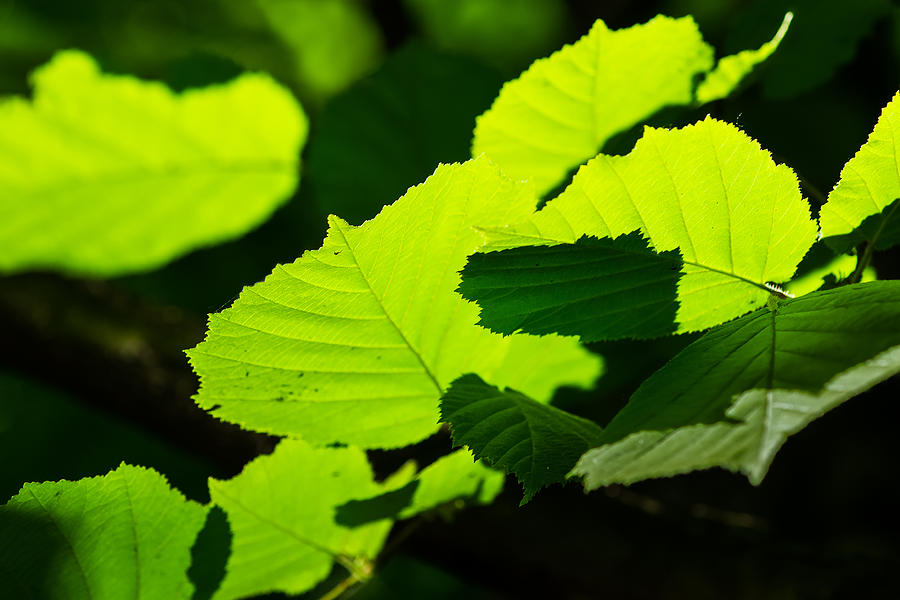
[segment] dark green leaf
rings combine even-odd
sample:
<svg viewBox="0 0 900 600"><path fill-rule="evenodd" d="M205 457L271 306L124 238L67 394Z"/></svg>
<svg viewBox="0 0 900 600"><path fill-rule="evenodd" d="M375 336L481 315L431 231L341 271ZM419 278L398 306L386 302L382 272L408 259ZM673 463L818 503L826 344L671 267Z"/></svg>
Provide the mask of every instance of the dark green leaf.
<svg viewBox="0 0 900 600"><path fill-rule="evenodd" d="M677 285L683 263L678 250L656 253L639 231L612 239L583 236L573 244L550 246L529 246L473 255L463 270L459 292L469 300L476 301L481 308L480 324L500 333L511 334L520 331L533 334L558 333L564 335L579 335L584 342L627 337L645 338L665 335L676 331Z"/></svg>
<svg viewBox="0 0 900 600"><path fill-rule="evenodd" d="M594 423L548 405L539 403L508 387L502 391L488 384L475 374L467 374L454 381L441 400L441 421L450 424L454 443L469 446L477 458L515 475L524 486L523 504L529 501L540 488L564 481L566 474L584 451L598 443L601 429Z"/></svg>

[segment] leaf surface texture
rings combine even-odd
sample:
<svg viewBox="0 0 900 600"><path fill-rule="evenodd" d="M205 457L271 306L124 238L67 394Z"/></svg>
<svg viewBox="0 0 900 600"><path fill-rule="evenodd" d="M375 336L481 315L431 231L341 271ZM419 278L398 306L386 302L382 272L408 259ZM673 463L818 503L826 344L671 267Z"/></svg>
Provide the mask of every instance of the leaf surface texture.
<svg viewBox="0 0 900 600"><path fill-rule="evenodd" d="M546 192L562 181L567 172L596 154L613 136L642 122L664 107L672 105L689 105L695 102L695 79L713 70L713 49L705 43L693 19L658 16L648 22L622 30L611 30L599 19L584 37L544 59L537 60L517 79L507 83L490 109L477 119L472 155L488 154L511 178L532 180L540 194ZM756 64L768 57L775 48L767 45L751 54L743 54L723 59L700 89L706 102L727 95Z"/></svg>
<svg viewBox="0 0 900 600"><path fill-rule="evenodd" d="M601 430L596 424L551 406L537 402L512 389L501 390L488 384L477 375L469 374L455 380L441 400L442 421L450 424L454 443L468 446L477 457L516 476L524 487L523 504L529 501L539 489L549 484L561 482L583 452L598 442Z"/></svg>
<svg viewBox="0 0 900 600"><path fill-rule="evenodd" d="M439 167L433 176L358 228L333 217L322 249L307 252L292 264L278 266L265 281L245 289L231 308L211 316L207 339L188 354L202 381L197 403L219 417L260 431L299 436L319 445L337 441L368 447L395 447L419 441L437 430L439 397L445 387L462 373L476 371L505 384L515 384L545 401L560 384L589 385L598 373L599 362L571 339L497 336L477 326L477 308L454 293L465 258L483 244L483 236L471 226L475 224L501 224L526 217L535 203L529 188L506 180L486 159Z"/></svg>
<svg viewBox="0 0 900 600"><path fill-rule="evenodd" d="M565 191L525 222L501 228L486 228L490 241L484 251L532 245L573 244L580 236L614 237L640 230L657 253L679 250L683 264L677 294L676 332L696 331L721 323L765 304L771 292L767 284L788 281L816 237L816 227L798 187L797 178L787 166L774 164L770 154L735 126L708 117L692 125L672 130L647 128L631 153L625 156L599 155L581 168ZM646 335L638 318L633 331L619 330L618 337ZM619 276L613 276L594 285L622 286ZM654 333L660 335L673 331L670 327Z"/></svg>

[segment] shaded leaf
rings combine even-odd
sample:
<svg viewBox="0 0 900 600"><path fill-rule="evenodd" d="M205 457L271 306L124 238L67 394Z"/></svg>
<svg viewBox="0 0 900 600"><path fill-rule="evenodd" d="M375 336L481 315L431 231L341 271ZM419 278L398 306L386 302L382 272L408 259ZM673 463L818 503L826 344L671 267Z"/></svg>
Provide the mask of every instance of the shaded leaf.
<svg viewBox="0 0 900 600"><path fill-rule="evenodd" d="M290 196L297 183L298 153L306 133L306 118L289 93L263 74L249 74L222 85L175 94L161 84L126 76L101 74L95 62L86 54L67 50L33 74L34 99L13 98L0 102L0 151L4 156L0 171L0 271L40 268L55 268L77 273L105 276L154 268L195 248L236 237L260 223Z"/></svg>
<svg viewBox="0 0 900 600"><path fill-rule="evenodd" d="M491 469L476 461L468 451L460 450L439 459L425 468L406 484L372 498L351 501L337 508L337 522L346 525L355 526L383 518L406 519L448 503L471 504L489 504L502 490L504 477L501 472Z"/></svg>
<svg viewBox="0 0 900 600"><path fill-rule="evenodd" d="M17 589L17 597L92 598L97 600L139 597L156 598L190 598L193 590L186 573L191 561L190 549L205 520L207 507L187 500L154 470L123 464L105 476L69 481L29 483L0 510L0 567L6 593ZM54 544L57 549L47 572L35 572ZM22 518L31 522L26 530L17 526Z"/></svg>
<svg viewBox="0 0 900 600"><path fill-rule="evenodd" d="M214 598L218 600L245 597L275 591L296 594L307 590L326 577L336 561L362 580L368 575L365 566L379 551L393 523L387 519L355 528L344 527L335 521L335 508L350 500L372 496L383 489L375 482L364 452L356 448L314 448L299 440L283 440L271 455L259 457L248 464L238 476L226 481L209 479L211 501L225 511L233 533L232 550L227 563L225 577Z"/></svg>
<svg viewBox="0 0 900 600"><path fill-rule="evenodd" d="M508 387L503 391L486 383L478 375L468 374L454 381L441 400L441 420L450 425L454 443L470 447L477 458L515 475L524 487L523 504L529 501L540 488L564 481L566 475L584 451L597 444L602 430L594 423L548 405L539 403Z"/></svg>
<svg viewBox="0 0 900 600"><path fill-rule="evenodd" d="M540 194L559 184L570 170L596 154L613 135L632 128L668 105L691 105L695 100L695 80L713 69L713 50L703 40L691 17L675 19L659 15L647 23L613 32L599 19L587 35L546 58L537 60L517 79L505 84L493 106L476 120L472 155L488 154L510 177L532 181ZM724 59L704 90L706 99L714 99L728 93L739 83L738 76L749 72L754 59L762 60L766 50L758 50L758 54Z"/></svg>
<svg viewBox="0 0 900 600"><path fill-rule="evenodd" d="M472 255L462 273L462 282L458 289L462 296L478 303L481 308L479 323L494 331L505 334L521 331L533 334L559 333L565 335L577 335L585 342L626 337L648 338L665 335L676 330L677 285L682 264L678 251L655 253L639 232L617 237L600 239L583 236L574 243L551 246L532 246Z"/></svg>
<svg viewBox="0 0 900 600"><path fill-rule="evenodd" d="M788 281L816 237L816 227L809 214L809 206L801 196L795 174L788 167L774 163L769 153L734 126L708 117L704 120L674 131L649 128L627 156L599 155L580 169L568 188L525 222L501 228L486 228L490 242L483 250L574 242L582 236L614 237L640 230L657 253L679 249L684 264L678 286L677 332L696 331L721 323L765 304L773 288L769 284Z"/></svg>
<svg viewBox="0 0 900 600"><path fill-rule="evenodd" d="M526 217L536 202L528 187L504 179L486 159L439 167L433 176L360 227L353 227L333 216L323 248L306 253L292 264L278 266L265 281L245 289L231 308L211 316L206 340L188 354L202 381L197 402L216 416L257 430L300 436L318 445L338 441L369 447L397 447L423 439L437 430L437 402L445 386L462 373L476 371L505 384L528 383L522 389L545 401L558 384L589 385L597 374L599 362L569 338L500 337L477 326L477 308L454 293L466 256L480 247L484 238L471 227L475 224L500 224Z"/></svg>
<svg viewBox="0 0 900 600"><path fill-rule="evenodd" d="M642 385L602 433L598 446L584 454L571 474L583 476L588 490L612 483L626 483L718 466L745 473L754 484L762 480L772 459L787 437L839 404L900 371L900 281L882 281L825 290L781 302L775 310L760 310L713 330L686 348Z"/></svg>

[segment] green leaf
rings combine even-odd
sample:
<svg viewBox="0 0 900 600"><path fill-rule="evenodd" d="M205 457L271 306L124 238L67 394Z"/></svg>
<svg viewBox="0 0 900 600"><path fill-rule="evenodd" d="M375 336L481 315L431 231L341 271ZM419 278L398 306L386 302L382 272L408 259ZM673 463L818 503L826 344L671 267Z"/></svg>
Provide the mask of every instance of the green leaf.
<svg viewBox="0 0 900 600"><path fill-rule="evenodd" d="M206 340L188 354L202 382L196 402L216 416L261 431L300 436L317 445L338 441L368 447L397 447L421 440L437 430L438 400L444 388L460 374L475 371L505 384L514 384L543 401L561 384L590 385L598 373L599 362L569 338L500 337L477 326L477 308L454 293L466 257L482 245L483 237L471 227L476 224L497 225L525 218L536 202L529 188L505 179L485 158L461 164L440 166L431 178L358 228L332 216L323 248L305 253L292 264L278 266L265 281L245 289L231 308L211 316Z"/></svg>
<svg viewBox="0 0 900 600"><path fill-rule="evenodd" d="M306 118L289 93L263 74L246 74L226 84L175 94L160 83L140 81L130 76L102 74L88 54L66 50L33 74L34 99L13 98L0 102L0 150L4 157L0 172L0 272L49 267L75 273L106 276L151 269L193 249L239 236L258 224L290 196L297 183L298 153L307 131Z"/></svg>
<svg viewBox="0 0 900 600"><path fill-rule="evenodd" d="M491 108L476 120L472 155L488 154L510 177L532 181L540 194L559 184L570 170L596 154L609 139L645 120L666 106L695 103L695 80L713 69L713 50L702 38L694 21L689 17L674 19L658 15L647 23L616 31L611 30L599 19L588 34L545 59L538 60L517 79L506 84ZM748 73L754 61L763 60L767 50L766 45L755 54L726 58L709 78L703 93L707 99L714 99L734 88L740 75Z"/></svg>
<svg viewBox="0 0 900 600"><path fill-rule="evenodd" d="M480 324L505 335L520 331L532 334L558 333L565 335L577 335L585 342L626 337L655 337L674 332L677 309L677 284L683 263L677 251L655 253L639 232L613 238L580 237L574 244L525 247L472 255L462 273L462 282L457 290L465 298L481 305Z"/></svg>
<svg viewBox="0 0 900 600"><path fill-rule="evenodd" d="M354 526L385 518L407 519L432 509L451 503L461 506L467 504L488 504L502 491L504 477L501 472L491 469L476 461L468 450L460 450L439 459L425 468L406 484L372 498L348 502L337 509L337 523Z"/></svg>
<svg viewBox="0 0 900 600"><path fill-rule="evenodd" d="M580 169L568 188L525 222L502 228L486 228L491 243L484 250L575 242L580 236L614 237L640 230L658 253L679 249L684 263L678 285L677 332L697 331L721 323L765 304L774 288L769 284L788 281L817 236L815 223L810 219L808 206L801 196L795 174L788 167L774 163L769 153L735 126L709 118L674 131L649 128L627 156L599 155Z"/></svg>
<svg viewBox="0 0 900 600"><path fill-rule="evenodd" d="M515 475L525 488L522 504L526 503L544 486L564 481L566 475L584 451L598 444L601 430L596 424L551 406L537 402L517 391L507 388L503 391L486 383L478 375L468 374L454 381L441 400L442 421L450 425L454 443L470 447L477 458Z"/></svg>
<svg viewBox="0 0 900 600"><path fill-rule="evenodd" d="M842 252L864 241L874 245L878 249L885 249L900 242L900 202L896 202L900 196L900 93L898 91L884 109L867 141L843 168L839 182L829 195L828 200L819 213L823 239L837 252Z"/></svg>
<svg viewBox="0 0 900 600"><path fill-rule="evenodd" d="M776 50L790 27L793 17L792 12L787 12L778 30L771 40L765 43L757 49L749 49L722 58L717 62L716 66L699 85L696 91L696 102L703 104L727 97L758 65L766 61Z"/></svg>
<svg viewBox="0 0 900 600"><path fill-rule="evenodd" d="M101 600L139 597L152 598L190 598L194 589L186 574L191 558L190 549L205 520L207 507L188 501L168 484L163 476L152 470L123 464L105 476L69 481L29 483L0 510L0 573L4 582L4 593L23 598L34 597Z"/></svg>
<svg viewBox="0 0 900 600"><path fill-rule="evenodd" d="M350 500L370 497L382 491L382 487L375 482L364 452L357 448L314 448L301 440L283 440L271 455L259 457L248 464L238 476L226 481L210 479L209 485L211 500L226 512L232 531L232 550L226 568L226 576L213 599L218 600L247 597L274 591L296 594L310 589L329 574L335 561L361 580L368 576L366 564L377 555L391 527L391 520L382 520L354 528L342 526L335 519L335 509Z"/></svg>
<svg viewBox="0 0 900 600"><path fill-rule="evenodd" d="M583 476L588 490L612 483L626 483L718 466L745 473L753 483L761 482L773 457L786 438L837 405L900 371L900 281L881 281L831 289L780 302L776 309L758 311L715 329L693 343L642 384L622 411L607 425L597 447L584 454L571 474Z"/></svg>

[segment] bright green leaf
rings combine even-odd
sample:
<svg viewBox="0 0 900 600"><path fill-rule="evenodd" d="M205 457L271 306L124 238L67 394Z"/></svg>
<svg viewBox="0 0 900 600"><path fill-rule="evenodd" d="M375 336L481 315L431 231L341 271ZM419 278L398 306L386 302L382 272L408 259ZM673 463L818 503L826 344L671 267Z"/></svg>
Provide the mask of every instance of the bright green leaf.
<svg viewBox="0 0 900 600"><path fill-rule="evenodd" d="M462 373L477 372L546 400L558 384L589 385L597 375L599 362L569 338L500 337L477 326L477 308L454 293L466 257L480 247L484 238L471 227L476 224L497 225L525 218L536 203L530 188L507 180L485 158L458 165L440 166L432 177L358 228L332 216L323 248L305 253L292 264L278 266L265 281L245 289L232 307L210 317L208 338L188 354L202 381L197 402L218 417L256 430L299 436L319 445L338 441L369 447L397 447L423 439L437 430L439 398L444 388Z"/></svg>
<svg viewBox="0 0 900 600"><path fill-rule="evenodd" d="M485 153L513 178L530 180L542 194L560 183L570 170L596 154L613 136L642 122L667 105L690 105L695 102L695 79L713 69L713 50L702 38L691 17L675 19L658 15L647 23L616 31L609 30L599 19L587 35L546 58L537 61L517 79L506 84L492 107L477 119L472 151L473 157ZM749 72L753 62L763 60L769 47L765 46L753 54L725 58L703 91L707 99L714 99L734 88L739 83L738 76Z"/></svg>
<svg viewBox="0 0 900 600"><path fill-rule="evenodd" d="M161 83L140 81L130 76L102 74L93 60L82 52L66 51L33 74L34 99L12 98L0 102L0 229L0 271L13 271L35 268L57 268L76 273L106 276L154 268L195 248L237 237L264 220L289 197L297 184L298 150L306 135L306 118L289 93L263 74L248 74L226 84L175 94Z"/></svg>
<svg viewBox="0 0 900 600"><path fill-rule="evenodd" d="M504 479L503 473L487 467L475 460L468 450L460 450L441 458L429 465L408 482L378 496L364 500L352 501L338 508L336 522L353 526L385 518L407 519L429 510L451 503L462 505L469 504L489 504L502 490Z"/></svg>
<svg viewBox="0 0 900 600"><path fill-rule="evenodd" d="M626 483L718 466L745 473L754 484L762 480L772 459L787 437L839 404L900 371L900 282L885 280L815 292L796 299L781 301L775 310L760 310L713 330L689 346L642 384L625 407L602 433L599 445L583 456L571 474L583 476L588 490L612 483Z"/></svg>
<svg viewBox="0 0 900 600"><path fill-rule="evenodd" d="M601 429L594 423L548 405L539 403L508 387L503 391L486 383L476 375L468 374L454 381L443 397L441 403L442 422L450 423L454 444L467 445L477 457L516 476L524 488L523 504L529 501L539 489L550 484L562 482L579 457L588 449L598 444Z"/></svg>
<svg viewBox="0 0 900 600"><path fill-rule="evenodd" d="M186 574L191 560L190 549L205 520L207 507L188 501L154 470L123 464L105 476L69 481L29 483L0 510L0 566L5 594L18 598L52 598L110 600L125 598L190 598L194 589Z"/></svg>
<svg viewBox="0 0 900 600"><path fill-rule="evenodd" d="M702 104L726 97L761 63L767 60L778 47L787 32L793 18L793 13L787 12L778 30L771 40L767 42L757 49L749 49L719 59L715 67L700 84L696 91L696 101Z"/></svg>
<svg viewBox="0 0 900 600"><path fill-rule="evenodd" d="M377 555L391 527L391 521L383 520L353 528L343 526L335 521L335 508L353 499L370 497L383 490L375 481L364 452L357 448L314 448L299 440L283 440L271 455L259 457L248 464L238 476L226 481L209 479L211 501L226 512L233 536L231 553L226 568L226 575L213 599L222 600L240 598L276 591L294 594L308 590L328 575L335 561L361 580L368 575L366 564Z"/></svg>
<svg viewBox="0 0 900 600"><path fill-rule="evenodd" d="M679 249L684 264L678 286L677 332L696 331L721 323L765 304L772 290L769 284L788 281L816 237L816 228L799 190L796 176L787 166L774 164L770 154L735 126L708 118L678 130L648 129L627 156L599 155L579 170L569 187L526 222L502 228L485 228L491 240L486 251L528 245L572 243L582 236L614 237L640 230L657 252Z"/></svg>
<svg viewBox="0 0 900 600"><path fill-rule="evenodd" d="M880 250L900 243L900 202L894 202L900 198L900 119L900 92L897 92L884 109L867 141L842 170L840 180L829 196L820 213L822 235L826 242L837 251L844 251L864 241L873 244Z"/></svg>
<svg viewBox="0 0 900 600"><path fill-rule="evenodd" d="M463 271L459 292L467 299L478 302L481 308L479 323L499 333L510 334L519 331L538 335L550 333L579 336L585 342L626 337L648 338L674 333L677 309L677 284L683 263L677 251L655 253L640 234L636 232L615 239L582 237L573 244L550 246L529 246L472 255Z"/></svg>

